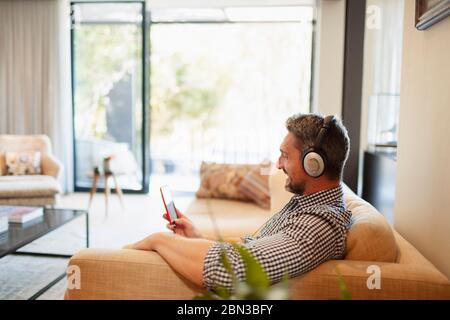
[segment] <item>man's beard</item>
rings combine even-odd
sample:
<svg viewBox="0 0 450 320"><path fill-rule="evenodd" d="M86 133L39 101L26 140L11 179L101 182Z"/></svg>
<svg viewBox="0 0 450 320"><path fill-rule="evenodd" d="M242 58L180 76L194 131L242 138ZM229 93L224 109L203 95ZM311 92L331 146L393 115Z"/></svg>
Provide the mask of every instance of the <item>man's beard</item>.
<svg viewBox="0 0 450 320"><path fill-rule="evenodd" d="M288 191L295 194L302 195L304 194L305 188L305 182L293 183L291 179L287 174L285 170L283 170L287 176L288 178L286 179L285 188Z"/></svg>

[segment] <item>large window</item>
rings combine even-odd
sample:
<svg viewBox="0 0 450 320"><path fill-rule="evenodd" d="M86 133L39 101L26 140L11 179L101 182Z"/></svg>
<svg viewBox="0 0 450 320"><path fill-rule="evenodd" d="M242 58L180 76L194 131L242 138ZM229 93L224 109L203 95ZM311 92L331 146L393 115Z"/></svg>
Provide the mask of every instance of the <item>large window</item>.
<svg viewBox="0 0 450 320"><path fill-rule="evenodd" d="M297 112L310 112L312 46L313 42L313 7L289 7L285 8L231 8L223 10L216 9L166 10L153 11L150 36L151 50L151 138L152 180L168 183L178 190L191 191L197 189L200 161L211 161L233 163L258 163L266 159L272 160L277 157L280 143L285 132L284 123L287 117Z"/></svg>
<svg viewBox="0 0 450 320"><path fill-rule="evenodd" d="M144 126L143 99L143 25L144 3L139 2L117 3L100 2L96 3L72 2L72 41L74 112L75 165L76 173L75 186L78 190L91 187L94 167L102 168L104 158L112 157L111 168L116 172L120 186L126 190L140 191L144 190L143 173L143 145L145 141L142 132ZM99 187L103 186L103 181L99 181Z"/></svg>

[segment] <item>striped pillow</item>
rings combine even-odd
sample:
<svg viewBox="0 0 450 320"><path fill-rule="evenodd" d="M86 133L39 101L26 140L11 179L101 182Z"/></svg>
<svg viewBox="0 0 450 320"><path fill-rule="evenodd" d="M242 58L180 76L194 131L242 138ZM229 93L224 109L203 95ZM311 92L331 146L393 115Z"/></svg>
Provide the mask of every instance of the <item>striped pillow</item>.
<svg viewBox="0 0 450 320"><path fill-rule="evenodd" d="M246 196L254 201L256 204L265 209L270 209L270 203L269 180L269 176L261 174L261 168L259 167L248 172L242 180L239 186L239 191Z"/></svg>
<svg viewBox="0 0 450 320"><path fill-rule="evenodd" d="M255 168L259 169L259 165L255 164L226 164L220 163L202 162L200 170L200 186L195 195L199 198L217 198L238 200L245 201L253 201L244 194L239 191L239 186L247 173Z"/></svg>

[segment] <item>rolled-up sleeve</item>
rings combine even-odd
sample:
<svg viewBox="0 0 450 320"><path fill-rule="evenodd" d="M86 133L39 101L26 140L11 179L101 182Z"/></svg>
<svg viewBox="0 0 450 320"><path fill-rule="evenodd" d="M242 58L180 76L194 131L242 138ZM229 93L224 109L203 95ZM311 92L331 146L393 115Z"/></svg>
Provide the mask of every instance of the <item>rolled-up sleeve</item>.
<svg viewBox="0 0 450 320"><path fill-rule="evenodd" d="M272 284L281 281L286 273L291 277L307 272L333 256L334 252L334 244L336 240L335 234L332 227L318 217L312 224L310 218L306 224L294 224L275 234L251 240L241 245L248 249L251 253L261 264L268 275ZM225 250L228 258L235 274L240 281L245 281L245 265L238 252L229 244L216 243L209 250L204 261L203 279L205 288L213 290L219 286L221 286L233 291L233 286L232 279L221 263L220 259L221 247Z"/></svg>

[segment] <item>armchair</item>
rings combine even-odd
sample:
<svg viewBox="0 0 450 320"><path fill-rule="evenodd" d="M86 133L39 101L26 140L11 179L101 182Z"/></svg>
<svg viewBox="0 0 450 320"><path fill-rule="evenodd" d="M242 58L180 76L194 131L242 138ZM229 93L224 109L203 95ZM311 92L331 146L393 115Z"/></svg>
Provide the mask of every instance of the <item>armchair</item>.
<svg viewBox="0 0 450 320"><path fill-rule="evenodd" d="M36 206L53 205L57 202L57 198L60 191L60 187L58 183L58 177L62 167L61 163L56 159L52 153L51 142L48 136L44 135L0 135L0 204L7 205L32 205ZM9 151L30 151L28 150L40 151L42 156L41 161L41 169L42 173L39 175L17 175L19 176L6 175L6 164L5 153Z"/></svg>

